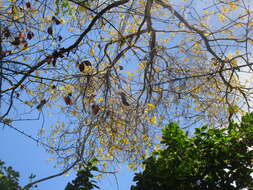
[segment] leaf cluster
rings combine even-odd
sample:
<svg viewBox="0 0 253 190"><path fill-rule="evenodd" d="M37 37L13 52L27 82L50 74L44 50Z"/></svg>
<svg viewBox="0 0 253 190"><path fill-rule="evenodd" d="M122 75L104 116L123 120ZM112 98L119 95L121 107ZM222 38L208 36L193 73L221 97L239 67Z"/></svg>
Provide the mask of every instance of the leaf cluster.
<svg viewBox="0 0 253 190"><path fill-rule="evenodd" d="M94 167L87 167L78 171L77 173L77 177L70 183L69 182L65 188L65 190L91 190L95 188L99 188L95 183L97 182L91 179L95 177L94 176L91 172L92 171L97 170L97 168L93 166Z"/></svg>
<svg viewBox="0 0 253 190"><path fill-rule="evenodd" d="M19 176L19 172L16 172L13 168L9 166L9 167L4 166L5 163L4 162L0 160L0 189L5 190L14 190L19 189L19 179L18 181Z"/></svg>
<svg viewBox="0 0 253 190"><path fill-rule="evenodd" d="M197 190L208 189L216 190L220 189L224 190L241 189L245 188L252 189L253 187L253 181L251 176L253 166L252 162L253 154L253 150L249 148L253 146L253 112L243 117L240 125L234 122L231 122L228 128L218 129L209 129L205 126L195 129L194 137L189 137L177 124L173 123L166 126L163 131L163 138L161 142L166 147L156 152L144 162L145 170L141 173L135 174L134 181L137 182L135 186L132 186L131 190L156 190L161 189L172 190L179 190L192 189Z"/></svg>

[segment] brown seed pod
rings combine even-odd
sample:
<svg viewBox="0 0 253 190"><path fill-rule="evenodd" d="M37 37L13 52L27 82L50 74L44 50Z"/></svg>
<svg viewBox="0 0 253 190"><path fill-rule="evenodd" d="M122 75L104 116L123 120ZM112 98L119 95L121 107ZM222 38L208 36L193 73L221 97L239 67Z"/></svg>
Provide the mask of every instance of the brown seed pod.
<svg viewBox="0 0 253 190"><path fill-rule="evenodd" d="M30 2L26 2L26 6L29 10L31 7L31 3Z"/></svg>
<svg viewBox="0 0 253 190"><path fill-rule="evenodd" d="M61 24L61 21L59 20L54 16L52 18L52 22L53 20L56 24L57 25Z"/></svg>
<svg viewBox="0 0 253 190"><path fill-rule="evenodd" d="M92 108L92 113L93 115L97 115L100 109L98 105L94 104L93 104L91 108Z"/></svg>
<svg viewBox="0 0 253 190"><path fill-rule="evenodd" d="M124 92L120 92L119 95L121 96L121 100L123 104L123 105L127 106L131 106L130 105L127 101L127 100L126 96Z"/></svg>
<svg viewBox="0 0 253 190"><path fill-rule="evenodd" d="M68 105L72 105L72 101L70 97L69 96L65 96L64 99L64 100L67 106Z"/></svg>
<svg viewBox="0 0 253 190"><path fill-rule="evenodd" d="M27 39L31 40L34 36L34 33L31 31L30 30L27 34Z"/></svg>
<svg viewBox="0 0 253 190"><path fill-rule="evenodd" d="M47 101L44 99L42 100L41 100L40 104L35 108L40 109L45 105Z"/></svg>
<svg viewBox="0 0 253 190"><path fill-rule="evenodd" d="M49 26L47 30L48 34L53 35L53 29L51 25L50 28Z"/></svg>

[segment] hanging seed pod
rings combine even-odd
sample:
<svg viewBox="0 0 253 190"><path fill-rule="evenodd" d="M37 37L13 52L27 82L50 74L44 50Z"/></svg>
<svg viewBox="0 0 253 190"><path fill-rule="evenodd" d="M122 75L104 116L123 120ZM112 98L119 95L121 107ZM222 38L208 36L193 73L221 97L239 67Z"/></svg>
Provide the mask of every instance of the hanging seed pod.
<svg viewBox="0 0 253 190"><path fill-rule="evenodd" d="M93 104L91 108L92 108L92 113L93 115L97 115L100 109L98 105L94 104Z"/></svg>
<svg viewBox="0 0 253 190"><path fill-rule="evenodd" d="M64 100L67 106L68 105L72 105L72 101L70 97L71 96L66 96L65 95Z"/></svg>
<svg viewBox="0 0 253 190"><path fill-rule="evenodd" d="M27 39L31 40L34 36L34 33L31 31L30 30L27 34Z"/></svg>
<svg viewBox="0 0 253 190"><path fill-rule="evenodd" d="M45 105L47 101L44 99L43 100L42 99L40 103L36 108L39 110L40 109Z"/></svg>
<svg viewBox="0 0 253 190"><path fill-rule="evenodd" d="M48 34L53 35L53 29L51 25L50 28L49 26L47 30Z"/></svg>
<svg viewBox="0 0 253 190"><path fill-rule="evenodd" d="M31 3L30 2L26 2L26 6L29 10L31 7Z"/></svg>
<svg viewBox="0 0 253 190"><path fill-rule="evenodd" d="M52 22L53 20L56 24L57 25L61 24L61 21L59 20L54 16L52 18Z"/></svg>
<svg viewBox="0 0 253 190"><path fill-rule="evenodd" d="M125 93L121 92L118 94L121 96L121 100L123 104L123 105L127 106L131 106L130 105L127 101L127 99Z"/></svg>

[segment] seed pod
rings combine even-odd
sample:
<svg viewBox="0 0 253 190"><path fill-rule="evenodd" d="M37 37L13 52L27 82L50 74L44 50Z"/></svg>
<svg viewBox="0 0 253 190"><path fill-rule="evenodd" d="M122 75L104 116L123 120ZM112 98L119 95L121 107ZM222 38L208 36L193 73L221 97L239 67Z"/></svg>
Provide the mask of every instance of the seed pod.
<svg viewBox="0 0 253 190"><path fill-rule="evenodd" d="M92 108L92 113L93 115L97 115L100 109L98 105L94 104L93 104L91 108Z"/></svg>
<svg viewBox="0 0 253 190"><path fill-rule="evenodd" d="M48 34L53 35L53 29L51 25L50 28L49 26L47 30Z"/></svg>
<svg viewBox="0 0 253 190"><path fill-rule="evenodd" d="M30 2L26 2L26 6L29 10L31 7L31 3Z"/></svg>
<svg viewBox="0 0 253 190"><path fill-rule="evenodd" d="M61 24L60 20L58 20L54 15L52 18L52 22L53 20L56 24L57 25Z"/></svg>
<svg viewBox="0 0 253 190"><path fill-rule="evenodd" d="M34 33L30 31L27 33L27 39L31 40L34 36Z"/></svg>
<svg viewBox="0 0 253 190"><path fill-rule="evenodd" d="M72 105L72 101L70 97L69 96L65 96L64 99L64 100L67 106L68 105Z"/></svg>
<svg viewBox="0 0 253 190"><path fill-rule="evenodd" d="M40 103L36 108L39 110L40 109L45 105L47 101L44 99L43 100L42 99Z"/></svg>
<svg viewBox="0 0 253 190"><path fill-rule="evenodd" d="M120 92L119 95L121 96L121 100L123 104L123 105L127 106L131 106L130 105L127 101L126 95L122 92Z"/></svg>
<svg viewBox="0 0 253 190"><path fill-rule="evenodd" d="M11 42L12 45L17 46L21 43L20 38L19 37L15 37L15 40Z"/></svg>

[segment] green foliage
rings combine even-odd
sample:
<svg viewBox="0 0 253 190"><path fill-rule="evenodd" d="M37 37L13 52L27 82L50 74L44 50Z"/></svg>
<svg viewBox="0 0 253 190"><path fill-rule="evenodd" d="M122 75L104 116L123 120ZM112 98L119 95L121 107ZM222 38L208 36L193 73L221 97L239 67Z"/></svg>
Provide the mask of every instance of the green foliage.
<svg viewBox="0 0 253 190"><path fill-rule="evenodd" d="M65 188L65 190L91 190L95 188L99 188L98 189L100 188L93 183L97 183L93 180L90 179L94 177L94 175L90 172L93 170L97 170L97 168L95 167L85 167L87 168L78 171L77 173L77 177L70 183L69 182Z"/></svg>
<svg viewBox="0 0 253 190"><path fill-rule="evenodd" d="M93 171L97 171L97 168L91 163L89 163L85 169L80 170L77 172L77 176L72 182L67 184L67 185L64 190L91 190L95 188L99 189L100 188L96 185L94 184L97 182L91 179L95 177L94 176L91 172ZM31 186L27 186L23 189L19 184L19 177L20 177L19 173L12 169L12 167L8 167L4 166L4 162L0 160L0 190L16 190L20 189L27 190L33 189L33 187ZM29 177L30 183L37 176L33 174L32 174ZM34 185L35 188L38 185Z"/></svg>
<svg viewBox="0 0 253 190"><path fill-rule="evenodd" d="M17 189L24 190L31 190L38 187L37 185L31 186L33 185L28 185L25 187L21 187L19 184L19 178L20 176L18 171L13 170L11 166L7 167L3 165L5 164L4 162L0 160L0 190L19 190ZM29 181L32 182L32 181L36 176L37 175L31 174L29 177Z"/></svg>
<svg viewBox="0 0 253 190"><path fill-rule="evenodd" d="M132 190L198 190L208 189L213 190L230 190L234 189L238 190L244 188L253 189L253 181L250 175L253 171L253 165L252 161L253 157L253 151L248 148L253 146L253 112L243 117L240 125L236 123L231 122L228 128L218 129L209 129L205 126L196 129L194 137L188 137L184 132L177 124L173 123L166 126L163 131L163 138L161 142L162 144L166 145L166 148L156 152L144 162L145 170L141 173L136 174L134 178L136 185L131 187Z"/></svg>
<svg viewBox="0 0 253 190"><path fill-rule="evenodd" d="M64 11L62 12L65 13L69 11L70 9L70 4L68 0L57 0L55 1L56 7L56 13L57 15L60 11Z"/></svg>
<svg viewBox="0 0 253 190"><path fill-rule="evenodd" d="M71 4L69 0L55 0L56 10L56 14L59 14L61 12L65 14L66 14L66 13L71 15L73 13L71 8ZM86 0L83 0L79 1L75 1L76 4L80 6L84 5L85 6L89 6L89 3L92 1Z"/></svg>
<svg viewBox="0 0 253 190"><path fill-rule="evenodd" d="M19 187L18 183L19 173L12 169L12 167L8 167L4 166L4 162L0 160L0 189L3 190L15 190L19 189Z"/></svg>

